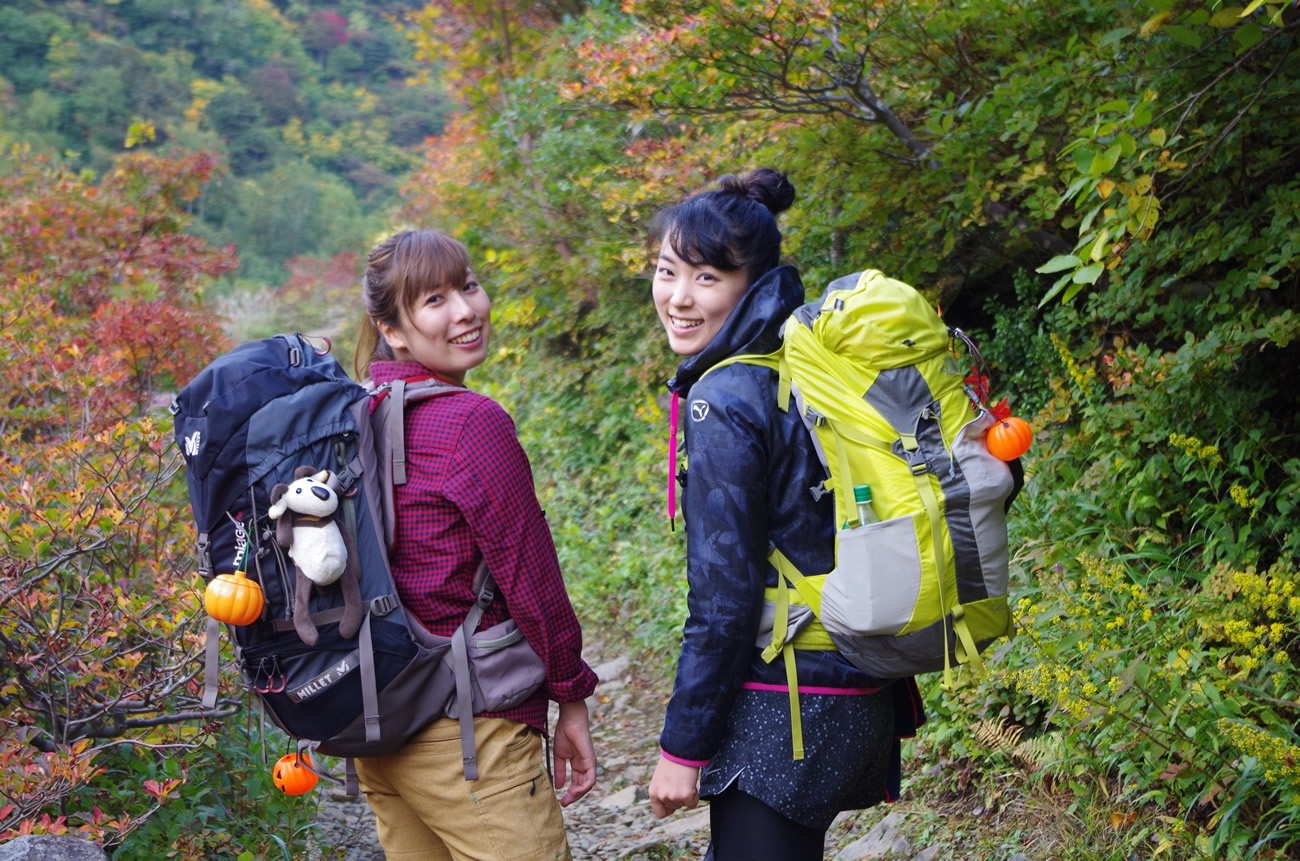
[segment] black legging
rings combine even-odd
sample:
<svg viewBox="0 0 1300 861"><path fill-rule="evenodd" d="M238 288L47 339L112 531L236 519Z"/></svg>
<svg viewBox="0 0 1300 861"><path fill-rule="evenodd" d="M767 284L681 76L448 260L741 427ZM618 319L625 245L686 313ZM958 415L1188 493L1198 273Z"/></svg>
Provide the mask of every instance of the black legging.
<svg viewBox="0 0 1300 861"><path fill-rule="evenodd" d="M823 861L825 832L799 824L779 813L761 801L741 791L733 785L709 801L712 843L707 861L817 861Z"/></svg>

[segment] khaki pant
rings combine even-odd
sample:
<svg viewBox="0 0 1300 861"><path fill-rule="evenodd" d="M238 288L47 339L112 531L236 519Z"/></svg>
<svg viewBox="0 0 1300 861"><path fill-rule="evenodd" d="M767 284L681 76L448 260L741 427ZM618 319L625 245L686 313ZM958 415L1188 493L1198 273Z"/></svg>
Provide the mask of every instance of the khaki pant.
<svg viewBox="0 0 1300 861"><path fill-rule="evenodd" d="M377 819L378 835L388 861L553 861L570 858L561 809L546 770L541 735L525 724L503 718L474 718L479 780L464 780L459 724L453 719L439 719L392 756L357 759L359 782Z"/></svg>

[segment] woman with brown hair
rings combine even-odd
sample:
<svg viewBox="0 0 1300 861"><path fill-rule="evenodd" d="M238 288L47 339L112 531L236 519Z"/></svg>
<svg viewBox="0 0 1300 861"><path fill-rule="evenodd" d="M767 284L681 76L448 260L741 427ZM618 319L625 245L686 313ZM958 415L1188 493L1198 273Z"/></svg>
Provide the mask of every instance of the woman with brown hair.
<svg viewBox="0 0 1300 861"><path fill-rule="evenodd" d="M357 760L360 783L377 818L380 841L388 859L546 859L569 857L560 807L579 799L595 785L595 760L584 699L594 691L597 678L581 657L581 632L565 590L550 532L536 498L530 467L509 415L493 400L463 387L466 374L486 359L491 334L490 299L470 268L467 250L458 241L435 231L404 231L379 244L369 253L363 291L366 315L354 362L358 378L380 384L437 378L463 390L417 403L405 412L406 483L395 488L396 540L390 555L393 574L404 606L435 635L451 636L476 601L473 578L484 560L496 584L497 597L483 614L483 629L512 618L545 667L546 681L536 695L510 710L474 716L479 778L464 780L459 724L449 717L436 721L393 755ZM549 699L560 704L553 739L556 784L569 786L558 802L542 760Z"/></svg>

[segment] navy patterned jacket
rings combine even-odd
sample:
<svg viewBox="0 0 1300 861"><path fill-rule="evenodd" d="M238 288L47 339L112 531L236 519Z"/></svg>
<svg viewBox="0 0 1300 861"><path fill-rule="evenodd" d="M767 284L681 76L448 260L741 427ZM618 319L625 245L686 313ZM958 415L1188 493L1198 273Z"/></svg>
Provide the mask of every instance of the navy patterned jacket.
<svg viewBox="0 0 1300 861"><path fill-rule="evenodd" d="M672 759L694 763L709 761L720 745L735 698L746 681L784 685L785 673L782 659L766 664L756 643L765 587L777 586L777 574L766 558L773 541L804 574L827 573L834 565L834 507L829 494L817 502L808 490L827 478L798 414L782 412L776 405L776 373L770 369L744 364L730 364L700 379L719 360L738 353L768 353L778 348L780 325L804 300L804 289L796 269L783 265L754 282L706 349L682 362L668 387L681 397L687 464L682 495L688 553L689 608L675 682L659 744ZM850 688L883 686L890 684L863 674L836 651L797 651L799 685ZM892 684L896 694L896 736L910 736L925 718L913 679Z"/></svg>

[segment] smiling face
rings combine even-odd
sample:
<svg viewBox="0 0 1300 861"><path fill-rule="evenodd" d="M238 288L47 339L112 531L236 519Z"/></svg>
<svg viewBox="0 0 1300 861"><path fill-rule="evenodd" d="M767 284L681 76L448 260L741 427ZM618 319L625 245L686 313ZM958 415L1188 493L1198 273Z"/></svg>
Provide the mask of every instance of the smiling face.
<svg viewBox="0 0 1300 861"><path fill-rule="evenodd" d="M379 322L380 331L399 361L417 362L439 376L458 384L463 384L466 372L482 363L486 359L490 333L490 300L472 272L468 272L462 288L438 287L422 292L412 307L403 310L400 327Z"/></svg>
<svg viewBox="0 0 1300 861"><path fill-rule="evenodd" d="M748 279L746 271L729 271L706 265L695 266L684 262L666 237L660 247L652 290L655 307L668 335L670 348L679 355L694 355L703 350L717 333L748 288Z"/></svg>

